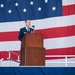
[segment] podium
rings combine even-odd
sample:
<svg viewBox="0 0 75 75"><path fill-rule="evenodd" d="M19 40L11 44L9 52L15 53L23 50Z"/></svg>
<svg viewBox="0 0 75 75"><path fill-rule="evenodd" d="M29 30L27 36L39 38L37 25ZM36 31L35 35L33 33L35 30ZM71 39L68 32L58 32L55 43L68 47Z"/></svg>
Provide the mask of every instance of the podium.
<svg viewBox="0 0 75 75"><path fill-rule="evenodd" d="M43 48L43 35L41 34L30 33L26 33L23 38L22 41L21 46L21 50L20 54L21 52L20 57L20 66L45 66L45 48Z"/></svg>

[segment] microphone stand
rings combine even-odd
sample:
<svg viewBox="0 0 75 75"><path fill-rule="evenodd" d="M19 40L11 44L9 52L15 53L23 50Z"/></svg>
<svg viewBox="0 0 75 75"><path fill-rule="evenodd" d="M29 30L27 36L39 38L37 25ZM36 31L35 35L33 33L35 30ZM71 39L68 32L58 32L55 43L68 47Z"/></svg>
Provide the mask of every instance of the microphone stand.
<svg viewBox="0 0 75 75"><path fill-rule="evenodd" d="M35 27L33 24L32 29L33 29L32 33L36 33L34 31Z"/></svg>

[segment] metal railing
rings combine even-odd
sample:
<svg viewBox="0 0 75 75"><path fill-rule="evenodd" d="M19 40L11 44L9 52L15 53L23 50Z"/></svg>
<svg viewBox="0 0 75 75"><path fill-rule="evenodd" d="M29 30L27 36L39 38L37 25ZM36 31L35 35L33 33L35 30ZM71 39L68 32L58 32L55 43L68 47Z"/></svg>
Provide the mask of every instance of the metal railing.
<svg viewBox="0 0 75 75"><path fill-rule="evenodd" d="M11 65L11 61L13 61L19 63L20 63L20 55L15 52L8 50L7 52L9 53L8 56L7 60L9 60L10 67ZM11 54L16 55L18 58L18 60L15 60L11 58Z"/></svg>
<svg viewBox="0 0 75 75"><path fill-rule="evenodd" d="M1 67L1 62L5 59L3 58L1 58L0 61L0 65Z"/></svg>
<svg viewBox="0 0 75 75"><path fill-rule="evenodd" d="M75 60L74 62L72 61L68 61L68 58L75 58L75 55L47 55L44 57L55 58L64 58L65 61L64 62L58 61L60 62L50 61L45 62L50 64L52 63L53 64L59 63L57 64L63 64L61 63L65 64L65 67L67 67L68 63L75 64ZM11 61L13 61L19 63L20 63L20 55L15 52L8 50L7 52L9 53L8 56L7 60L9 60L10 67L11 65ZM18 60L15 60L11 58L11 54L13 54L17 56L18 58ZM3 59L0 59L0 64L1 66L1 62L5 59L1 58Z"/></svg>
<svg viewBox="0 0 75 75"><path fill-rule="evenodd" d="M65 61L63 62L45 62L48 63L52 63L56 64L57 63L61 64L61 63L65 64L65 67L67 67L67 64L70 63L70 64L73 63L71 64L75 63L75 60L74 62L70 61L68 61L68 58L75 58L75 55L47 55L44 57L55 58L65 58Z"/></svg>

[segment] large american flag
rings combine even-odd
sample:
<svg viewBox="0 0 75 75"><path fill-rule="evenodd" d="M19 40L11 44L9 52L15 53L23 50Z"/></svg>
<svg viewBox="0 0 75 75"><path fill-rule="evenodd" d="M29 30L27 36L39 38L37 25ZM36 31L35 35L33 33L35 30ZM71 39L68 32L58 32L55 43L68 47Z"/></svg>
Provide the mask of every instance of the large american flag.
<svg viewBox="0 0 75 75"><path fill-rule="evenodd" d="M30 19L31 21L31 25L35 25L35 33L44 34L44 46L46 50L46 55L64 55L75 54L75 0L0 0L0 59L3 58L5 59L3 60L7 60L8 56L8 54L7 50L10 50L15 52L20 53L20 43L21 43L18 39L18 37L20 29L21 28L25 26L25 20ZM12 58L16 60L17 58L16 56L12 55L11 56ZM46 60L51 60L48 58L46 58Z"/></svg>

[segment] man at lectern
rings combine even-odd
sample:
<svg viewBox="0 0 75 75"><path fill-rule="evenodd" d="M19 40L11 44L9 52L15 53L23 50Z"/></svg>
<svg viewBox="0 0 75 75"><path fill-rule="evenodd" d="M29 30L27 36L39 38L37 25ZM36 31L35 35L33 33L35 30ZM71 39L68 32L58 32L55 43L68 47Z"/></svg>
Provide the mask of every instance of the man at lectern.
<svg viewBox="0 0 75 75"><path fill-rule="evenodd" d="M22 40L22 39L25 33L31 33L35 30L32 28L30 28L30 20L26 20L25 23L26 26L20 29L20 30L18 38L21 42Z"/></svg>

